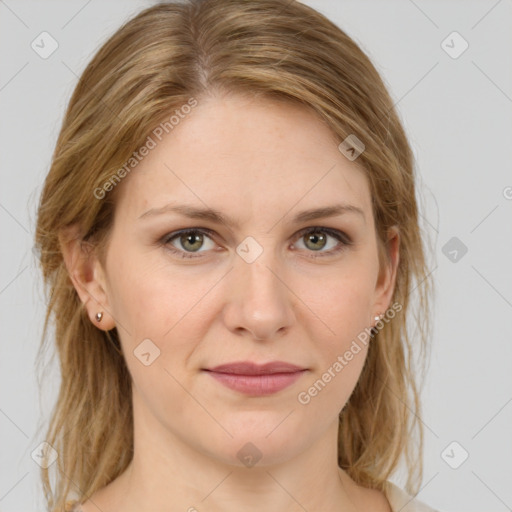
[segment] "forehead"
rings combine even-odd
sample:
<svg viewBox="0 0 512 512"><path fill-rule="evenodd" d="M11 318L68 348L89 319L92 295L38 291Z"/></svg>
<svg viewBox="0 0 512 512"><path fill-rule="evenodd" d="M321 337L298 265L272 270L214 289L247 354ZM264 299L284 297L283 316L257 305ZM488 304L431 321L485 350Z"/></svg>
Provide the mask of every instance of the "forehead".
<svg viewBox="0 0 512 512"><path fill-rule="evenodd" d="M156 144L124 181L117 206L130 218L138 217L149 208L159 207L177 199L202 207L207 206L241 218L255 216L272 218L284 210L301 209L343 202L353 204L369 212L371 200L365 171L354 162L347 160L338 149L339 142L327 125L310 110L298 105L259 98L255 99L241 96L225 96L200 99L196 107L159 140L153 136Z"/></svg>

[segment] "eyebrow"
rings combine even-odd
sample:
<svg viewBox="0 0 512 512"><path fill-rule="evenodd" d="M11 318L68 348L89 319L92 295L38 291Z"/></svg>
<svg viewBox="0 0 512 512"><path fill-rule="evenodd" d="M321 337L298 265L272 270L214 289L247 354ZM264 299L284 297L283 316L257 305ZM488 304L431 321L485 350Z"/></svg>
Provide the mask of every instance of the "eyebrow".
<svg viewBox="0 0 512 512"><path fill-rule="evenodd" d="M211 208L199 208L191 205L181 204L172 204L172 203L159 208L153 208L140 215L139 219L151 217L168 213L177 213L183 216L194 219L207 220L216 223L238 228L238 223L215 209ZM291 222L299 223L318 219L332 217L352 213L359 215L366 221L365 214L361 208L354 205L346 204L338 204L305 210L296 215Z"/></svg>

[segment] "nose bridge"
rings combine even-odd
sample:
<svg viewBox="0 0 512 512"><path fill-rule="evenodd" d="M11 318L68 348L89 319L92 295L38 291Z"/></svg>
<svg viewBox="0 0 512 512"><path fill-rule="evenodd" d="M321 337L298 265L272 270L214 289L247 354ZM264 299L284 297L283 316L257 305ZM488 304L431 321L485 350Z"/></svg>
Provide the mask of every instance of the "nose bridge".
<svg viewBox="0 0 512 512"><path fill-rule="evenodd" d="M236 247L238 255L236 259L231 277L235 283L234 287L236 293L228 307L229 311L227 318L230 329L249 331L256 339L264 339L271 338L284 328L289 327L293 321L292 300L292 294L285 285L284 269L270 242L264 245L249 237Z"/></svg>

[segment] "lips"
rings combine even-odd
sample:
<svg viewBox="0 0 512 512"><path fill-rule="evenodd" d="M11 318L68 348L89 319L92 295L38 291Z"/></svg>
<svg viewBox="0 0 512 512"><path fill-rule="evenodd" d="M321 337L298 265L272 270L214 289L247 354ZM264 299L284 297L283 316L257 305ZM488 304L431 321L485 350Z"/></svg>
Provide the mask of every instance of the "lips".
<svg viewBox="0 0 512 512"><path fill-rule="evenodd" d="M260 365L252 362L237 362L220 365L209 370L218 373L224 373L238 375L264 375L280 373L293 373L305 369L300 367L286 362L277 361Z"/></svg>
<svg viewBox="0 0 512 512"><path fill-rule="evenodd" d="M231 389L248 395L257 396L269 395L277 392L291 385L305 373L307 369L288 363L280 361L276 361L260 365L252 362L237 362L221 365L205 370L212 377L225 386Z"/></svg>

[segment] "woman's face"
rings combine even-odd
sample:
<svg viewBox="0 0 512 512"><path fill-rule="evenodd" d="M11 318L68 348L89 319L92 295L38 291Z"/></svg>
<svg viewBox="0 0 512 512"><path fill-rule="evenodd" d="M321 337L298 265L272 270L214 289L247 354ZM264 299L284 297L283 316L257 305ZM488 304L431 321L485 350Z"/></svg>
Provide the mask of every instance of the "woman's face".
<svg viewBox="0 0 512 512"><path fill-rule="evenodd" d="M368 181L356 161L349 161L339 150L328 128L309 111L286 104L232 97L205 99L148 153L120 185L116 213L103 271L98 275L105 292L104 307L116 325L133 382L135 421L198 452L229 464L247 465L247 455L262 465L283 462L313 446L337 425L339 414L354 389L364 363L368 346L356 340L373 322L373 317L388 308L394 282L394 270L380 274L376 238ZM272 376L240 376L211 372L214 367L231 363L252 362L258 365L279 361L297 366L302 371ZM340 208L336 215L306 215L310 210ZM182 229L194 230L187 235L178 235ZM226 220L219 222L213 211Z"/></svg>

